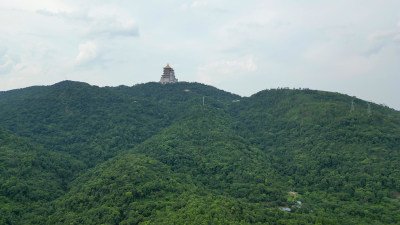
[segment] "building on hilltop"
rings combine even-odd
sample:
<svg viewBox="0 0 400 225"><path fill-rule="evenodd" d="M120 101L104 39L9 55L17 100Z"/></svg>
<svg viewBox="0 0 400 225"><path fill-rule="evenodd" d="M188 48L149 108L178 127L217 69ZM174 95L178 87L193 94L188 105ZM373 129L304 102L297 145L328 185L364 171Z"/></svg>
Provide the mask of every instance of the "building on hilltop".
<svg viewBox="0 0 400 225"><path fill-rule="evenodd" d="M164 84L169 83L174 83L178 82L178 79L176 79L174 71L174 69L169 66L169 64L167 64L167 66L164 67L164 70L160 80L160 83Z"/></svg>

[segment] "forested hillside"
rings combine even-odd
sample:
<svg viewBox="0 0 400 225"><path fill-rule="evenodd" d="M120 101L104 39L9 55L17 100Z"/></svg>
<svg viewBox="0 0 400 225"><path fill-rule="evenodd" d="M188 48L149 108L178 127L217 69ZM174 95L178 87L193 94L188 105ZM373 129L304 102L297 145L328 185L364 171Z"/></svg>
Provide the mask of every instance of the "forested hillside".
<svg viewBox="0 0 400 225"><path fill-rule="evenodd" d="M309 90L274 89L262 91L250 97L241 97L203 84L182 82L173 84L146 83L133 86L106 87L102 88L78 82L65 81L51 86L39 86L0 93L0 224L396 224L400 223L400 112L375 104L337 93Z"/></svg>

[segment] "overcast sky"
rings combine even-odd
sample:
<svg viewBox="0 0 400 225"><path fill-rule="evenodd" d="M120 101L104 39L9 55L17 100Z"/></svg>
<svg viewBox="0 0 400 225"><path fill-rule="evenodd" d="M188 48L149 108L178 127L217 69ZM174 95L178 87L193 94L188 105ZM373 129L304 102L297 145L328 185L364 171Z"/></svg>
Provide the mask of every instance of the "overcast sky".
<svg viewBox="0 0 400 225"><path fill-rule="evenodd" d="M36 85L48 85L64 80L82 81L101 86L131 85L159 80L164 66L168 63L175 69L176 76L180 81L201 82L244 96L249 96L261 90L280 87L310 88L344 93L400 110L400 0L241 0L149 0L145 1L77 0L12 0L0 2L0 91Z"/></svg>

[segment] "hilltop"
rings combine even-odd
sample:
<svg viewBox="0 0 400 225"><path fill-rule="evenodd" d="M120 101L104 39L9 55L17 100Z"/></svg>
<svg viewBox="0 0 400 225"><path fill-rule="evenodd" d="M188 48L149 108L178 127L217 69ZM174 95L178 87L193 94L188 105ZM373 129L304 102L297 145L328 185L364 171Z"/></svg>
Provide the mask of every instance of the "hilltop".
<svg viewBox="0 0 400 225"><path fill-rule="evenodd" d="M271 89L259 92L249 97L243 97L203 84L182 82L163 85L155 82L131 86L98 87L79 82L65 81L49 86L39 86L0 93L0 202L0 224L206 224L397 224L400 220L400 112L374 103L368 107L368 102L344 94L312 90ZM281 208L289 208L291 212L286 212Z"/></svg>

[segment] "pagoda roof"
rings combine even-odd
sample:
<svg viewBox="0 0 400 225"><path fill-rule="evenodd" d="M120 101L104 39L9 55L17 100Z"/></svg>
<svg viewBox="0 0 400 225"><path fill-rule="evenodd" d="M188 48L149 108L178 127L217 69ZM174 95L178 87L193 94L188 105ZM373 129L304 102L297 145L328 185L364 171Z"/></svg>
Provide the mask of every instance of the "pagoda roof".
<svg viewBox="0 0 400 225"><path fill-rule="evenodd" d="M167 66L163 67L166 68L171 68L168 63Z"/></svg>

